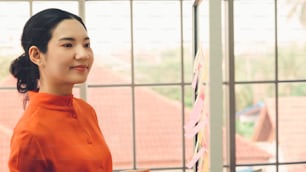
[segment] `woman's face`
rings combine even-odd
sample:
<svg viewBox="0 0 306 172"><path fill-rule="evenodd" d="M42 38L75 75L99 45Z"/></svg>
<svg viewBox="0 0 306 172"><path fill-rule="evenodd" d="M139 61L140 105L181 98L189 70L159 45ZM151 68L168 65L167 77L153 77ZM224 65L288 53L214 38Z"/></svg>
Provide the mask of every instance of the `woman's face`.
<svg viewBox="0 0 306 172"><path fill-rule="evenodd" d="M41 87L45 85L42 84L47 84L48 86L57 87L73 86L75 84L82 83L86 81L89 72L93 63L93 52L90 46L90 41L86 31L82 24L78 21L74 19L66 19L59 23L52 32L52 36L48 44L48 49L41 59L41 63L39 67L41 78Z"/></svg>

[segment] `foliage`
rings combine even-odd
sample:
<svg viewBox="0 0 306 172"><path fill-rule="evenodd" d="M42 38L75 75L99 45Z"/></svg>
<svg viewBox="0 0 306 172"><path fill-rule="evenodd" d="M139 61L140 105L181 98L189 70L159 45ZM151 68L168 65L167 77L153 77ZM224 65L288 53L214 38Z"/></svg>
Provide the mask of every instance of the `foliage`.
<svg viewBox="0 0 306 172"><path fill-rule="evenodd" d="M150 59L146 61L145 58L138 57L136 61L137 64L135 68L136 81L142 83L181 83L181 65L180 48L174 48L172 49L166 49L157 54L161 60L157 63L150 63ZM181 101L182 97L181 92L182 94L181 86L155 86L151 88L157 92L169 98L174 100ZM186 107L192 107L193 99L193 93L189 87L184 87L188 89L184 89L185 95L185 103ZM191 65L192 60L184 60L185 66L184 70L185 70L184 74L188 74L192 75L192 63ZM184 54L184 58L192 58L189 56Z"/></svg>
<svg viewBox="0 0 306 172"><path fill-rule="evenodd" d="M1 81L9 75L9 66L11 62L12 59L8 57L6 57L0 56L0 67L1 65L0 72L0 81Z"/></svg>
<svg viewBox="0 0 306 172"><path fill-rule="evenodd" d="M240 80L249 81L271 81L271 84L264 84L267 86L263 89L264 91L264 97L260 97L263 99L274 96L275 94L274 79L275 81L275 55L272 48L270 52L262 53L262 57L258 56L254 56L248 59L246 54L242 55L236 57L235 61L236 65L236 75ZM305 80L306 76L306 71L304 67L306 63L305 53L306 51L306 47L302 47L295 44L291 44L293 45L278 48L278 80L288 81L289 80ZM236 110L239 111L249 106L256 104L258 102L254 102L254 96L259 96L254 92L254 88L260 84L245 84L243 85L236 85ZM302 82L296 82L278 83L278 96L306 96L306 83ZM237 131L239 134L248 136L251 132L254 124L250 123L242 123L238 121L237 124ZM247 67L245 67L247 63L252 64L249 71L250 73L245 72ZM261 76L258 78L253 76Z"/></svg>
<svg viewBox="0 0 306 172"><path fill-rule="evenodd" d="M246 138L250 138L249 139L252 137L254 125L255 125L254 122L242 122L238 120L236 120L236 133L238 133L242 136Z"/></svg>
<svg viewBox="0 0 306 172"><path fill-rule="evenodd" d="M253 104L253 94L252 87L250 85L246 85L242 87L236 87L236 110L239 111L246 107L248 107L248 106Z"/></svg>

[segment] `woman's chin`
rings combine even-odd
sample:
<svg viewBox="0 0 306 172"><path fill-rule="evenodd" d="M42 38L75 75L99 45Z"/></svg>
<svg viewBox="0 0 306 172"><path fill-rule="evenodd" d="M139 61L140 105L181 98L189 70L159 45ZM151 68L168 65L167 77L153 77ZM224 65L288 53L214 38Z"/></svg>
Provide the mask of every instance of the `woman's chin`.
<svg viewBox="0 0 306 172"><path fill-rule="evenodd" d="M76 79L72 82L75 84L82 84L86 82L87 78L78 78L80 79Z"/></svg>

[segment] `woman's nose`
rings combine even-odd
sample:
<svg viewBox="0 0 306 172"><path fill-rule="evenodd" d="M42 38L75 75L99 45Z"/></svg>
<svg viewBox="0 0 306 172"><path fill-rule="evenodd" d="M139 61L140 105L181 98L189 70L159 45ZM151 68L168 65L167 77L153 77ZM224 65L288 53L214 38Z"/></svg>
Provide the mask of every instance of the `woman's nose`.
<svg viewBox="0 0 306 172"><path fill-rule="evenodd" d="M90 54L90 50L86 47L80 46L76 49L76 53L75 58L78 59L86 59L90 58L91 52Z"/></svg>

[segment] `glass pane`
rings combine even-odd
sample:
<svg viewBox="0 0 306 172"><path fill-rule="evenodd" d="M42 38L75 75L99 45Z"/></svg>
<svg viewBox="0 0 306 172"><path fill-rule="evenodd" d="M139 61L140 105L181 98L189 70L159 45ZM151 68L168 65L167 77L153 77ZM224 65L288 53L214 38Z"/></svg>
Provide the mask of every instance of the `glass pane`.
<svg viewBox="0 0 306 172"><path fill-rule="evenodd" d="M263 168L262 172L277 172L276 170L276 166L275 165L271 165L269 166L265 166L261 167ZM283 170L278 169L278 172L284 172Z"/></svg>
<svg viewBox="0 0 306 172"><path fill-rule="evenodd" d="M136 134L136 150L137 166L140 168L149 168L153 167L157 168L162 167L182 167L183 160L182 155L183 148L182 141L183 134L182 127L182 118L181 97L176 95L181 95L180 87L169 86L171 87L155 87L151 88L147 87L137 87L135 90L135 94ZM157 92L152 90L159 90Z"/></svg>
<svg viewBox="0 0 306 172"><path fill-rule="evenodd" d="M279 134L279 158L281 162L302 161L306 161L306 149L305 147L306 135L305 127L306 123L306 118L305 114L306 110L305 98L306 92L306 83L284 83L279 85L280 95L278 102L278 112Z"/></svg>
<svg viewBox="0 0 306 172"><path fill-rule="evenodd" d="M192 42L192 1L183 1L183 42L184 50L183 48L184 54L184 78L185 82L191 82L192 78L193 68L193 60L195 58L191 55L193 55Z"/></svg>
<svg viewBox="0 0 306 172"><path fill-rule="evenodd" d="M210 58L209 49L209 6L209 2L207 1L203 1L199 7L199 14L198 31L199 39L198 41L200 42L197 48L197 52L195 53L199 53L202 52L202 60L200 57L199 59L202 63L202 70L201 68L203 75L203 82L208 82L208 78L210 65L209 58Z"/></svg>
<svg viewBox="0 0 306 172"><path fill-rule="evenodd" d="M1 139L0 148L0 171L3 172L9 172L8 166L7 163L9 158L10 144L10 135L7 135L3 133L2 128L0 128L0 141Z"/></svg>
<svg viewBox="0 0 306 172"><path fill-rule="evenodd" d="M209 47L209 1L202 1L200 6L199 7L199 20L198 24L199 24L198 29L199 39L198 37L200 44L197 48L202 48L203 51L205 55L205 59L208 55Z"/></svg>
<svg viewBox="0 0 306 172"><path fill-rule="evenodd" d="M193 106L194 106L194 93L193 89L190 84L190 86L185 86L184 88L185 98L184 96L185 102L185 119L184 123L186 126L187 122L189 122ZM185 158L185 162L188 163L192 158L194 154L194 143L195 145L194 138L196 137L191 138L185 137L185 153L186 157ZM186 131L184 128L184 133L185 135Z"/></svg>
<svg viewBox="0 0 306 172"><path fill-rule="evenodd" d="M276 172L276 167L274 166L244 166L240 167L236 167L236 172ZM283 172L282 170L281 172Z"/></svg>
<svg viewBox="0 0 306 172"><path fill-rule="evenodd" d="M305 79L306 77L305 65L306 61L305 59L306 53L306 42L305 38L306 34L306 23L305 16L306 18L306 13L304 12L306 8L306 4L302 1L296 1L278 0L278 38L279 44L278 42L279 66L279 79Z"/></svg>
<svg viewBox="0 0 306 172"><path fill-rule="evenodd" d="M170 170L170 169L156 170L154 168L154 172L194 172L194 170L192 169L183 169L185 170L181 169ZM153 171L152 169L151 171Z"/></svg>
<svg viewBox="0 0 306 172"><path fill-rule="evenodd" d="M132 168L133 158L133 140L132 113L131 92L130 88L126 88L122 87L116 88L88 88L88 101L95 109L97 114L100 127L108 145L112 154L114 169L128 169Z"/></svg>
<svg viewBox="0 0 306 172"><path fill-rule="evenodd" d="M235 74L236 80L250 81L257 80L266 80L274 78L275 64L275 55L274 50L275 52L274 23L274 0L251 0L245 1L241 0L234 1L234 14L235 58Z"/></svg>
<svg viewBox="0 0 306 172"><path fill-rule="evenodd" d="M181 82L181 63L180 25L180 3L177 1L134 1L134 11L133 15L134 27L134 47L135 79L136 83L158 83Z"/></svg>
<svg viewBox="0 0 306 172"><path fill-rule="evenodd" d="M129 1L112 1L96 2L92 2L86 2L86 21L89 32L91 39L91 43L95 56L95 61L93 69L95 71L97 71L95 78L89 78L88 83L91 84L103 84L126 83L131 83L131 36L130 23L131 21Z"/></svg>
<svg viewBox="0 0 306 172"><path fill-rule="evenodd" d="M21 116L21 115L23 112L23 95L22 95L16 92L18 91L14 89L10 90L0 90L0 95L1 93L0 100L1 104L0 105L1 106L0 111L0 120L0 124L2 128L6 128L8 132L11 129L13 129L16 123Z"/></svg>
<svg viewBox="0 0 306 172"><path fill-rule="evenodd" d="M184 105L185 103L185 108L191 110L193 108L194 100L195 102L194 98L195 100L194 95L194 91L192 87L190 86L192 85L187 85L189 86L185 86L184 89L185 89L184 91L185 95L184 100L185 98L185 102Z"/></svg>
<svg viewBox="0 0 306 172"><path fill-rule="evenodd" d="M281 172L285 171L284 172L288 171L289 172L305 172L306 170L306 164L291 164L287 165L280 165L279 167L279 171Z"/></svg>
<svg viewBox="0 0 306 172"><path fill-rule="evenodd" d="M222 149L223 157L223 166L228 166L229 166L230 162L229 155L230 157L230 152L229 135L229 131L228 133L229 127L229 113L230 115L229 108L230 107L229 100L229 91L228 85L223 85L223 99L224 103L223 120L223 127L224 129L222 135L223 133L223 151ZM223 171L225 172L227 168L228 167L225 167Z"/></svg>
<svg viewBox="0 0 306 172"><path fill-rule="evenodd" d="M162 170L154 170L154 172L194 172L194 170L192 169L184 169L186 170L181 169L177 169L173 170L169 169L166 169ZM152 169L151 171L153 171Z"/></svg>
<svg viewBox="0 0 306 172"><path fill-rule="evenodd" d="M65 10L66 10L73 13L77 15L79 14L78 11L78 4L77 2L69 1L33 1L33 14L34 14L44 9L49 8L59 8Z"/></svg>
<svg viewBox="0 0 306 172"><path fill-rule="evenodd" d="M15 86L16 84L15 80L11 76L9 73L9 66L12 60L13 60L19 56L23 53L20 40L23 27L30 14L29 9L29 4L26 2L0 2L0 21L1 25L0 30L0 66L1 64L0 73L0 79L1 87L8 86Z"/></svg>
<svg viewBox="0 0 306 172"><path fill-rule="evenodd" d="M0 21L1 25L0 30L0 62L1 66L0 73L0 87L7 87L7 86L15 88L16 82L14 78L9 74L9 66L12 60L16 58L23 53L22 49L20 45L20 39L23 26L29 16L29 10L27 2L0 2ZM13 128L20 116L23 111L22 104L22 97L17 93L16 88L11 90L0 90L0 105L0 141L1 139L0 148L0 171L9 172L7 163L8 161L10 140Z"/></svg>
<svg viewBox="0 0 306 172"><path fill-rule="evenodd" d="M275 160L275 128L275 124L273 122L275 110L273 107L275 98L275 89L273 84L250 84L246 85L236 85L236 104L237 108L236 117L236 158L237 163L241 164L248 163L267 163Z"/></svg>
<svg viewBox="0 0 306 172"><path fill-rule="evenodd" d="M8 172L8 168L7 164L8 160L10 147L9 148L10 143L10 139L15 125L21 116L23 112L23 104L22 102L23 98L15 89L13 90L0 90L0 115L0 136L1 140L0 147L0 170L4 172Z"/></svg>

